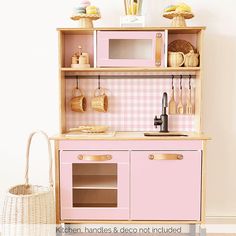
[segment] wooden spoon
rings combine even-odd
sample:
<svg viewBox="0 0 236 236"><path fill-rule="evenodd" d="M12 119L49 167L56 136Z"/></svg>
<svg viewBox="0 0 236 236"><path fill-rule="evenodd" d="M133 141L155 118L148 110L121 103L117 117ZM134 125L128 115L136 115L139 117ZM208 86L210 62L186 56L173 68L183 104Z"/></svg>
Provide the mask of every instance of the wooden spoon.
<svg viewBox="0 0 236 236"><path fill-rule="evenodd" d="M189 96L187 100L186 109L186 114L190 115L193 114L193 108L191 98L191 83L189 80Z"/></svg>
<svg viewBox="0 0 236 236"><path fill-rule="evenodd" d="M177 113L179 114L183 114L184 113L184 109L182 99L182 77L180 80L180 92L179 101L177 107Z"/></svg>
<svg viewBox="0 0 236 236"><path fill-rule="evenodd" d="M173 78L172 79L172 93L171 98L169 102L169 114L171 115L175 115L176 113L176 104L174 95L174 91Z"/></svg>

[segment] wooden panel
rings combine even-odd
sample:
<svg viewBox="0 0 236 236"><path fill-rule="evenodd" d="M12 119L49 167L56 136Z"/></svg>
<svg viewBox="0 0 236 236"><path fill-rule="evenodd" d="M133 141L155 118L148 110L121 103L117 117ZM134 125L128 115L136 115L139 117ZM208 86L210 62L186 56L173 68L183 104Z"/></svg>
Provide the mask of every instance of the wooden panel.
<svg viewBox="0 0 236 236"><path fill-rule="evenodd" d="M133 67L123 68L120 67L116 68L86 68L82 69L66 67L62 67L61 70L61 71L70 72L163 72L172 72L176 71L180 72L184 71L199 71L200 69L200 67L176 67L178 68L170 67L162 67L164 68L156 67L145 67L131 68Z"/></svg>
<svg viewBox="0 0 236 236"><path fill-rule="evenodd" d="M54 147L55 149L55 193L56 209L56 224L59 224L60 220L60 169L59 156L58 141L55 141Z"/></svg>
<svg viewBox="0 0 236 236"><path fill-rule="evenodd" d="M128 28L124 28L118 27L120 28L115 27L117 28L99 28L89 29L71 28L58 28L57 30L63 33L64 34L85 34L85 33L89 34L93 34L93 31L100 31L98 30L107 31L152 31L165 30L169 30L170 33L178 31L180 33L196 33L206 29L206 27L146 27L134 28L136 27Z"/></svg>
<svg viewBox="0 0 236 236"><path fill-rule="evenodd" d="M183 132L183 134L187 134L189 136L179 137L160 137L162 136L156 137L145 137L143 132L116 132L116 135L112 137L106 137L100 138L102 137L96 138L95 134L94 136L89 135L81 137L79 136L68 136L64 134L59 134L49 138L52 140L75 140L73 141L80 140L101 140L99 141L106 140L132 140L155 141L153 140L160 141L166 141L173 140L177 141L180 140L184 141L192 140L190 141L197 140L210 140L211 138L203 133L189 133Z"/></svg>
<svg viewBox="0 0 236 236"><path fill-rule="evenodd" d="M197 38L197 47L199 51L200 57L201 70L197 73L197 76L198 80L196 80L196 89L197 87L195 101L197 101L197 103L195 105L196 122L196 130L199 132L203 131L202 130L202 84L203 70L204 64L203 57L204 59L203 46L203 42L204 32L202 31L198 33Z"/></svg>
<svg viewBox="0 0 236 236"><path fill-rule="evenodd" d="M95 30L94 29L90 29L76 28L62 28L60 29L56 29L60 32L65 35L80 35L78 34L87 35L91 35L93 34Z"/></svg>
<svg viewBox="0 0 236 236"><path fill-rule="evenodd" d="M117 165L115 164L110 164L98 165L94 163L95 164L87 163L89 164L77 165L78 164L73 165L73 175L87 175L95 176L107 175L111 176L112 175L117 175Z"/></svg>
<svg viewBox="0 0 236 236"><path fill-rule="evenodd" d="M117 190L107 189L103 190L95 189L78 189L80 190L74 189L73 192L73 207L117 207Z"/></svg>
<svg viewBox="0 0 236 236"><path fill-rule="evenodd" d="M59 69L59 118L60 132L62 133L66 131L65 109L66 108L65 103L65 96L66 98L65 91L65 73ZM65 47L64 42L64 36L60 31L58 36L59 44L58 46L59 50L59 55L58 53L59 59L58 57L59 63L59 67L60 69L63 64L64 66L64 56L65 52L64 51Z"/></svg>
<svg viewBox="0 0 236 236"><path fill-rule="evenodd" d="M117 189L117 176L115 175L74 175L73 178L73 189Z"/></svg>
<svg viewBox="0 0 236 236"><path fill-rule="evenodd" d="M64 74L64 72L61 72L59 76L59 92L60 90L59 97L59 109L60 121L59 119L60 125L60 132L62 133L66 132L66 82Z"/></svg>

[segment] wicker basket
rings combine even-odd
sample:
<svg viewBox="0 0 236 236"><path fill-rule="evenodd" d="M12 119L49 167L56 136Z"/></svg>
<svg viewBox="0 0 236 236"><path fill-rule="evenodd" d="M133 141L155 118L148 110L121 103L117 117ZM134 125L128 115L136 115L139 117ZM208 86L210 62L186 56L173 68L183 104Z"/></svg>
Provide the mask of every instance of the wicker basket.
<svg viewBox="0 0 236 236"><path fill-rule="evenodd" d="M31 133L28 141L26 157L25 182L25 184L21 185L17 185L10 188L6 194L5 200L3 208L2 221L3 225L16 224L55 224L55 217L54 194L53 188L52 167L52 156L51 147L47 134L41 131ZM50 186L46 187L35 185L29 185L28 179L29 163L29 157L31 141L33 136L38 133L42 134L47 140L48 145L49 163L49 180Z"/></svg>
<svg viewBox="0 0 236 236"><path fill-rule="evenodd" d="M175 52L181 52L185 54L186 54L193 50L195 53L196 51L196 50L194 46L189 42L185 40L181 40L179 39L177 40L176 40L172 42L168 45L168 51Z"/></svg>

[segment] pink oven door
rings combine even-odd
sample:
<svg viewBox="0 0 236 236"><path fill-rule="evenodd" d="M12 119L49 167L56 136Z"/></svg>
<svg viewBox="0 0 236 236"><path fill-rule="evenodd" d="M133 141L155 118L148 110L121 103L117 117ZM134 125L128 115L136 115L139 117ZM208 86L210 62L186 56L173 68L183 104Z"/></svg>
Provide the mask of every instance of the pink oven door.
<svg viewBox="0 0 236 236"><path fill-rule="evenodd" d="M131 220L166 220L170 221L175 220L185 220L200 221L201 197L201 151L134 151L131 155Z"/></svg>
<svg viewBox="0 0 236 236"><path fill-rule="evenodd" d="M129 217L129 151L61 151L60 160L60 185L61 207L61 220L127 220Z"/></svg>
<svg viewBox="0 0 236 236"><path fill-rule="evenodd" d="M144 32L142 31L97 31L97 66L100 67L164 67L164 41L165 33L162 31L157 32L149 31Z"/></svg>

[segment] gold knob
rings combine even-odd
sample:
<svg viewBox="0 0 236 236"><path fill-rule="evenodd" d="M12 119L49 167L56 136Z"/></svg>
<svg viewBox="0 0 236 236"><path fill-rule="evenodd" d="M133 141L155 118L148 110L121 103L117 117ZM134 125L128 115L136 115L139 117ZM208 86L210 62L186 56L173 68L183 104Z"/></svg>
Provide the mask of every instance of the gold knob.
<svg viewBox="0 0 236 236"><path fill-rule="evenodd" d="M154 155L150 154L152 155L149 155L149 159L152 160L154 160Z"/></svg>
<svg viewBox="0 0 236 236"><path fill-rule="evenodd" d="M183 155L177 155L177 159L180 160L184 159L183 158Z"/></svg>

